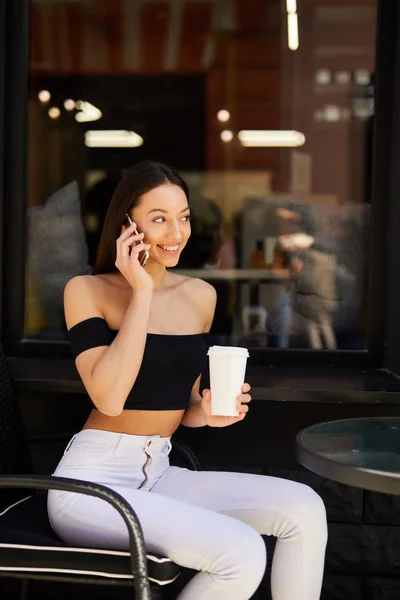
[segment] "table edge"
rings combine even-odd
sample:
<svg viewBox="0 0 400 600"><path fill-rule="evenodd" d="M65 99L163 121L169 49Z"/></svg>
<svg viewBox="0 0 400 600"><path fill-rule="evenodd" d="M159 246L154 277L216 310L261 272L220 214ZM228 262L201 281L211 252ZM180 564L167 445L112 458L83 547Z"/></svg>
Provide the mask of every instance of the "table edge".
<svg viewBox="0 0 400 600"><path fill-rule="evenodd" d="M295 451L298 462L307 469L327 479L351 486L356 487L375 492L400 495L400 478L389 473L377 473L371 472L359 467L354 467L343 464L330 458L324 457L306 447L300 440L302 434L309 428L307 427L300 431L296 436ZM345 421L356 420L372 420L370 416L365 418L344 419ZM382 417L382 419L389 419L394 417Z"/></svg>

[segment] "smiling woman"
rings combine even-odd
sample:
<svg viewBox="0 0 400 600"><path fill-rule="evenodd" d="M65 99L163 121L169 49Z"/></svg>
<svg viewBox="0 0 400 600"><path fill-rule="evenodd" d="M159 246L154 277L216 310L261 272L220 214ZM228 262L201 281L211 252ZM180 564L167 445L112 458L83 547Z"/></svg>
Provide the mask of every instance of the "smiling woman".
<svg viewBox="0 0 400 600"><path fill-rule="evenodd" d="M166 183L142 195L139 204L131 209L131 217L137 223L138 231L142 232L147 243L151 244L150 251L149 269L152 264L152 257L159 256L158 248L166 257L175 258L164 265L170 267L176 266L181 252L187 243L190 233L190 209L188 205L188 199L183 189L176 184ZM150 208L161 205L165 208Z"/></svg>
<svg viewBox="0 0 400 600"><path fill-rule="evenodd" d="M145 161L135 165L125 173L113 196L106 216L95 274L71 278L65 289L65 316L77 369L94 406L81 431L75 436L54 473L105 484L121 494L134 508L142 524L146 546L198 572L178 595L179 600L246 600L254 594L264 574L266 562L265 546L259 533L278 537L273 563L272 594L278 600L318 600L321 589L327 535L325 509L321 498L309 487L284 479L240 473L200 472L193 478L190 471L169 465L170 439L180 425L193 428L208 426L222 428L244 421L249 410L250 385L244 382L234 400L236 407L235 416L214 415L211 409L211 390L199 388L206 357L205 333L209 332L215 314L216 296L214 288L203 280L172 272L167 268L175 266L191 234L187 186L177 173L159 162ZM81 545L122 549L127 546L124 528L114 520L109 510L98 503L51 490L48 497L49 518L54 529L63 540ZM145 268L140 264L139 253L147 249L151 253ZM122 224L127 211L133 222L128 228ZM286 577L289 562L292 578Z"/></svg>
<svg viewBox="0 0 400 600"><path fill-rule="evenodd" d="M125 216L127 212L139 231L149 245L150 258L146 266L146 271L153 270L156 257L168 262L164 265L170 267L176 266L180 255L190 235L189 192L187 185L180 176L167 166L160 163L149 161L143 161L128 169L117 187L112 198L106 216L97 254L96 262L93 270L94 274L116 272L116 247L115 242L124 229Z"/></svg>

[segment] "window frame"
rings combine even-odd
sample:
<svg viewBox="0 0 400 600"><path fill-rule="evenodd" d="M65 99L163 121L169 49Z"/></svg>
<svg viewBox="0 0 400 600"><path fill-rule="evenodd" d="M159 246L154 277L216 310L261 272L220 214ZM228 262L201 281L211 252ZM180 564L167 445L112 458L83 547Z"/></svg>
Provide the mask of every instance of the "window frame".
<svg viewBox="0 0 400 600"><path fill-rule="evenodd" d="M4 141L4 94L0 94L0 223L3 224L5 222L4 217L4 195L2 191L4 188L4 174L3 170L4 160L4 150L5 146ZM5 0L0 0L0 90L5 90L5 56L6 52L5 41ZM3 300L1 292L3 288L3 269L4 261L3 244L0 242L0 314L3 315ZM0 318L0 338L3 332L2 325L2 321Z"/></svg>
<svg viewBox="0 0 400 600"><path fill-rule="evenodd" d="M5 19L0 20L0 39L4 42L0 50L0 65L4 61L4 97L0 97L0 112L4 108L3 128L0 132L0 145L7 149L0 164L0 199L3 203L3 280L0 280L2 307L1 336L7 355L21 357L71 358L69 342L24 338L25 284L26 266L25 262L27 226L26 211L28 110L29 54L29 0L0 1L0 10L5 11ZM390 209L393 186L390 181L394 139L394 106L400 93L394 83L397 69L396 50L398 43L398 9L395 2L377 0L377 17L375 99L375 115L372 154L371 222L369 251L368 330L365 350L318 351L306 349L251 349L251 364L270 366L288 366L382 367L385 359L388 255L387 232L390 221Z"/></svg>

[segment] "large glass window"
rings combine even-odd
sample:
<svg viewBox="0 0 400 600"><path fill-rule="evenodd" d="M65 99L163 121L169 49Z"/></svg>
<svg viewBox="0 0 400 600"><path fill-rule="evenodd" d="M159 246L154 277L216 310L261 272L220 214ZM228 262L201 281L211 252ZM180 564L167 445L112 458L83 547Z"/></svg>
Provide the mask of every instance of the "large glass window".
<svg viewBox="0 0 400 600"><path fill-rule="evenodd" d="M366 346L370 190L375 56L376 0L30 0L30 74L28 120L28 241L25 316L25 337L63 340L66 336L62 302L64 284L74 275L91 272L103 221L110 198L125 168L144 158L158 159L177 168L191 186L192 236L177 269L213 283L219 296L212 332L217 342L262 348L362 349Z"/></svg>

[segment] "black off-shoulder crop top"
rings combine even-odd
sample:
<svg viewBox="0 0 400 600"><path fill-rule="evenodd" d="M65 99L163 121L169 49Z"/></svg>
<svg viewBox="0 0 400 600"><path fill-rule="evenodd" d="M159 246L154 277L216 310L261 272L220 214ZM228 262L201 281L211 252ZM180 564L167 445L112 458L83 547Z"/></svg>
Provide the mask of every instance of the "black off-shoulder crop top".
<svg viewBox="0 0 400 600"><path fill-rule="evenodd" d="M197 378L202 372L205 365L206 353L206 347L203 334L194 334L172 335L148 333L142 363L135 382L125 402L124 409L137 410L179 410L187 408L192 388ZM99 317L94 317L85 320L72 327L68 332L74 359L83 351L96 347L110 345L119 331L110 329L105 320Z"/></svg>

